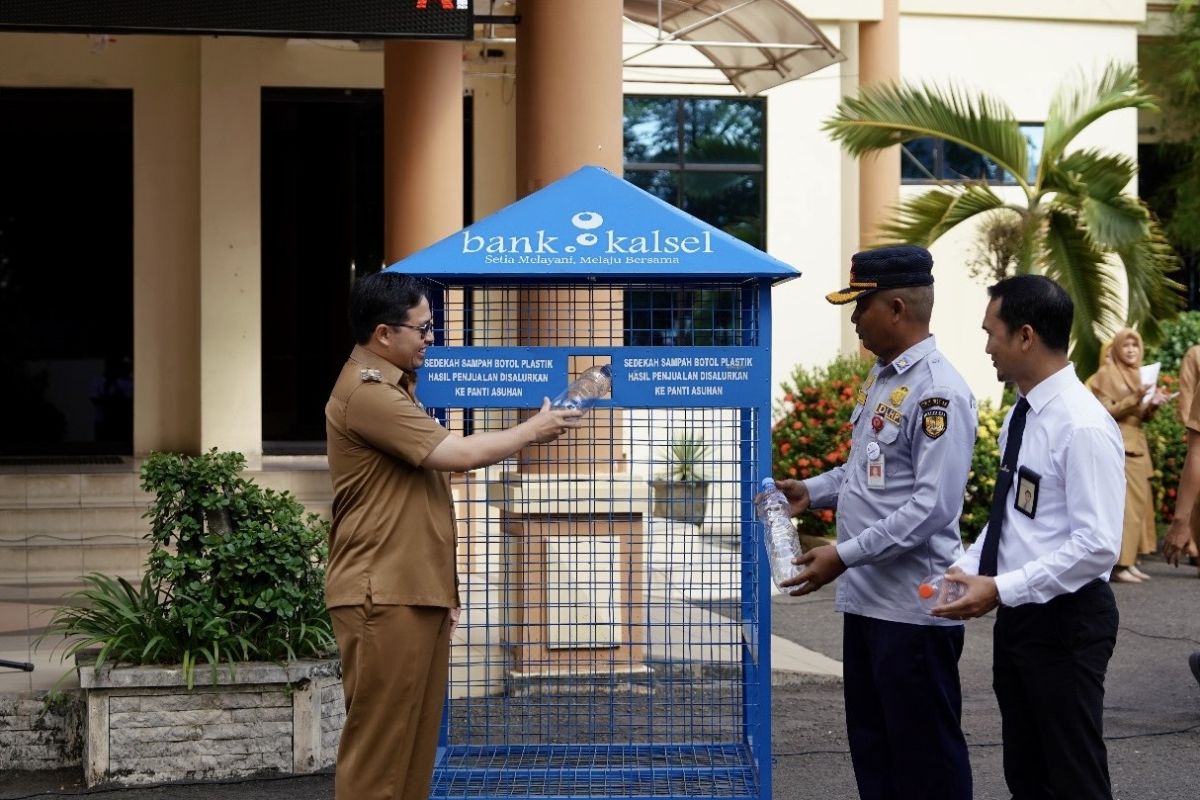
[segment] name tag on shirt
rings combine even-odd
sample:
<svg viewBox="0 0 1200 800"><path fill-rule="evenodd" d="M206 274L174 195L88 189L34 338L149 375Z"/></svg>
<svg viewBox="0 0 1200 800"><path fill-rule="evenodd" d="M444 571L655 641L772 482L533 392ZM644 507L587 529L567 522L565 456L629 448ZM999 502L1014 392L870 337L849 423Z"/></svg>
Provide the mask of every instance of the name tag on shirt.
<svg viewBox="0 0 1200 800"><path fill-rule="evenodd" d="M1041 476L1037 473L1023 466L1018 469L1016 485L1016 493L1014 504L1015 509L1030 518L1035 518L1036 512Z"/></svg>
<svg viewBox="0 0 1200 800"><path fill-rule="evenodd" d="M877 489L881 489L885 488L885 455L880 451L875 458L868 458L866 462L867 479L866 484L868 488Z"/></svg>

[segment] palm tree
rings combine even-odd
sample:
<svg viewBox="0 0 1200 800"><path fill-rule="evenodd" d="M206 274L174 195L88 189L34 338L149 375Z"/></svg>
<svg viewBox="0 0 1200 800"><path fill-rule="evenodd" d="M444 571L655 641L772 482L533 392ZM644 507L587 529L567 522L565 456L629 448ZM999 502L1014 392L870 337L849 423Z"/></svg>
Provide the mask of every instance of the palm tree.
<svg viewBox="0 0 1200 800"><path fill-rule="evenodd" d="M1098 332L1112 331L1124 321L1139 327L1147 341L1157 341L1160 320L1176 316L1180 303L1177 284L1167 276L1179 263L1159 224L1141 200L1124 192L1137 170L1134 159L1093 149L1067 150L1075 138L1092 123L1113 111L1154 107L1154 98L1141 89L1134 66L1109 65L1097 81L1059 88L1046 115L1042 152L1031 179L1027 144L1014 113L1002 100L958 88L889 84L864 87L857 98L845 98L823 127L855 157L923 137L938 137L976 152L1009 175L1024 193L1024 204L1006 202L984 181L946 184L902 201L882 231L885 242L929 245L950 229L973 218L1016 225L1020 237L1014 260L1015 273L1043 273L1059 282L1072 298L1076 309L1071 357L1082 376L1095 370L1100 347ZM1123 265L1128 291L1127 308L1120 308L1119 284L1108 261L1113 256Z"/></svg>

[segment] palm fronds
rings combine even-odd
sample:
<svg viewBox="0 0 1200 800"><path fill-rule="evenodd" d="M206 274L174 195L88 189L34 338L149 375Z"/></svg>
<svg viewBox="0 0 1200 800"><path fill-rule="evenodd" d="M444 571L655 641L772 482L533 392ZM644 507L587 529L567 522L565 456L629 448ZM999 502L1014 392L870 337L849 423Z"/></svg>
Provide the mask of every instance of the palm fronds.
<svg viewBox="0 0 1200 800"><path fill-rule="evenodd" d="M896 208L893 221L881 227L882 238L889 243L906 243L917 244L927 247L951 228L979 214L1003 207L1005 203L988 187L977 183L959 187L946 187L931 190L923 194L906 199Z"/></svg>
<svg viewBox="0 0 1200 800"><path fill-rule="evenodd" d="M922 137L939 137L959 144L987 157L1023 183L1028 172L1027 146L1017 120L1010 108L1002 101L987 95L970 93L958 87L914 86L906 84L882 84L863 87L858 97L846 97L839 105L835 115L826 121L823 127L853 155L857 156Z"/></svg>
<svg viewBox="0 0 1200 800"><path fill-rule="evenodd" d="M1076 136L1089 125L1109 113L1123 109L1157 109L1155 98L1141 89L1135 65L1109 64L1096 81L1084 81L1080 84L1064 84L1056 93L1051 102L1045 125L1042 159L1044 163L1052 162L1061 156Z"/></svg>

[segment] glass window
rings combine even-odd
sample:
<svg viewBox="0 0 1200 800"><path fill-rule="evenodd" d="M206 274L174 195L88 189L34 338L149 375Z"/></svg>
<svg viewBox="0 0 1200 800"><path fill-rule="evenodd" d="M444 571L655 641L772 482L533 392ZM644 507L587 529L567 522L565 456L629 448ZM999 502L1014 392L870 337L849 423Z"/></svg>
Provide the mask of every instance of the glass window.
<svg viewBox="0 0 1200 800"><path fill-rule="evenodd" d="M762 99L630 96L625 99L624 146L626 180L731 235L761 249L765 246L765 103ZM734 343L739 335L738 298L729 291L683 288L673 291L628 289L625 297L626 343L633 346L714 346Z"/></svg>
<svg viewBox="0 0 1200 800"><path fill-rule="evenodd" d="M934 137L922 137L902 145L901 166L902 183L911 184L950 182L983 181L992 185L1016 185L1016 180L992 161L959 144ZM1044 135L1044 125L1040 123L1024 123L1019 126L1028 148L1028 182L1036 179L1037 164L1040 157Z"/></svg>

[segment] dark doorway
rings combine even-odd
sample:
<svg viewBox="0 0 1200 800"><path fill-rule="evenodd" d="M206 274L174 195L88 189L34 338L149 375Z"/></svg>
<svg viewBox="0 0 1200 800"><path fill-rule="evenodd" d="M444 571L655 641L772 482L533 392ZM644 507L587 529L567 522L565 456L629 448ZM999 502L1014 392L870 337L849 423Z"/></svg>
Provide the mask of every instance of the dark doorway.
<svg viewBox="0 0 1200 800"><path fill-rule="evenodd" d="M0 456L132 454L133 249L132 90L0 88Z"/></svg>
<svg viewBox="0 0 1200 800"><path fill-rule="evenodd" d="M383 207L382 92L378 90L341 90L264 88L262 96L262 258L263 444L265 454L325 453L324 407L332 384L352 345L346 318L349 288L355 276L379 270L383 260Z"/></svg>
<svg viewBox="0 0 1200 800"><path fill-rule="evenodd" d="M324 408L330 389L353 344L347 325L348 292L354 279L379 270L384 265L383 100L382 90L264 88L262 94L262 250L263 450L266 455L325 453ZM472 97L464 97L464 225L473 202L471 162Z"/></svg>

